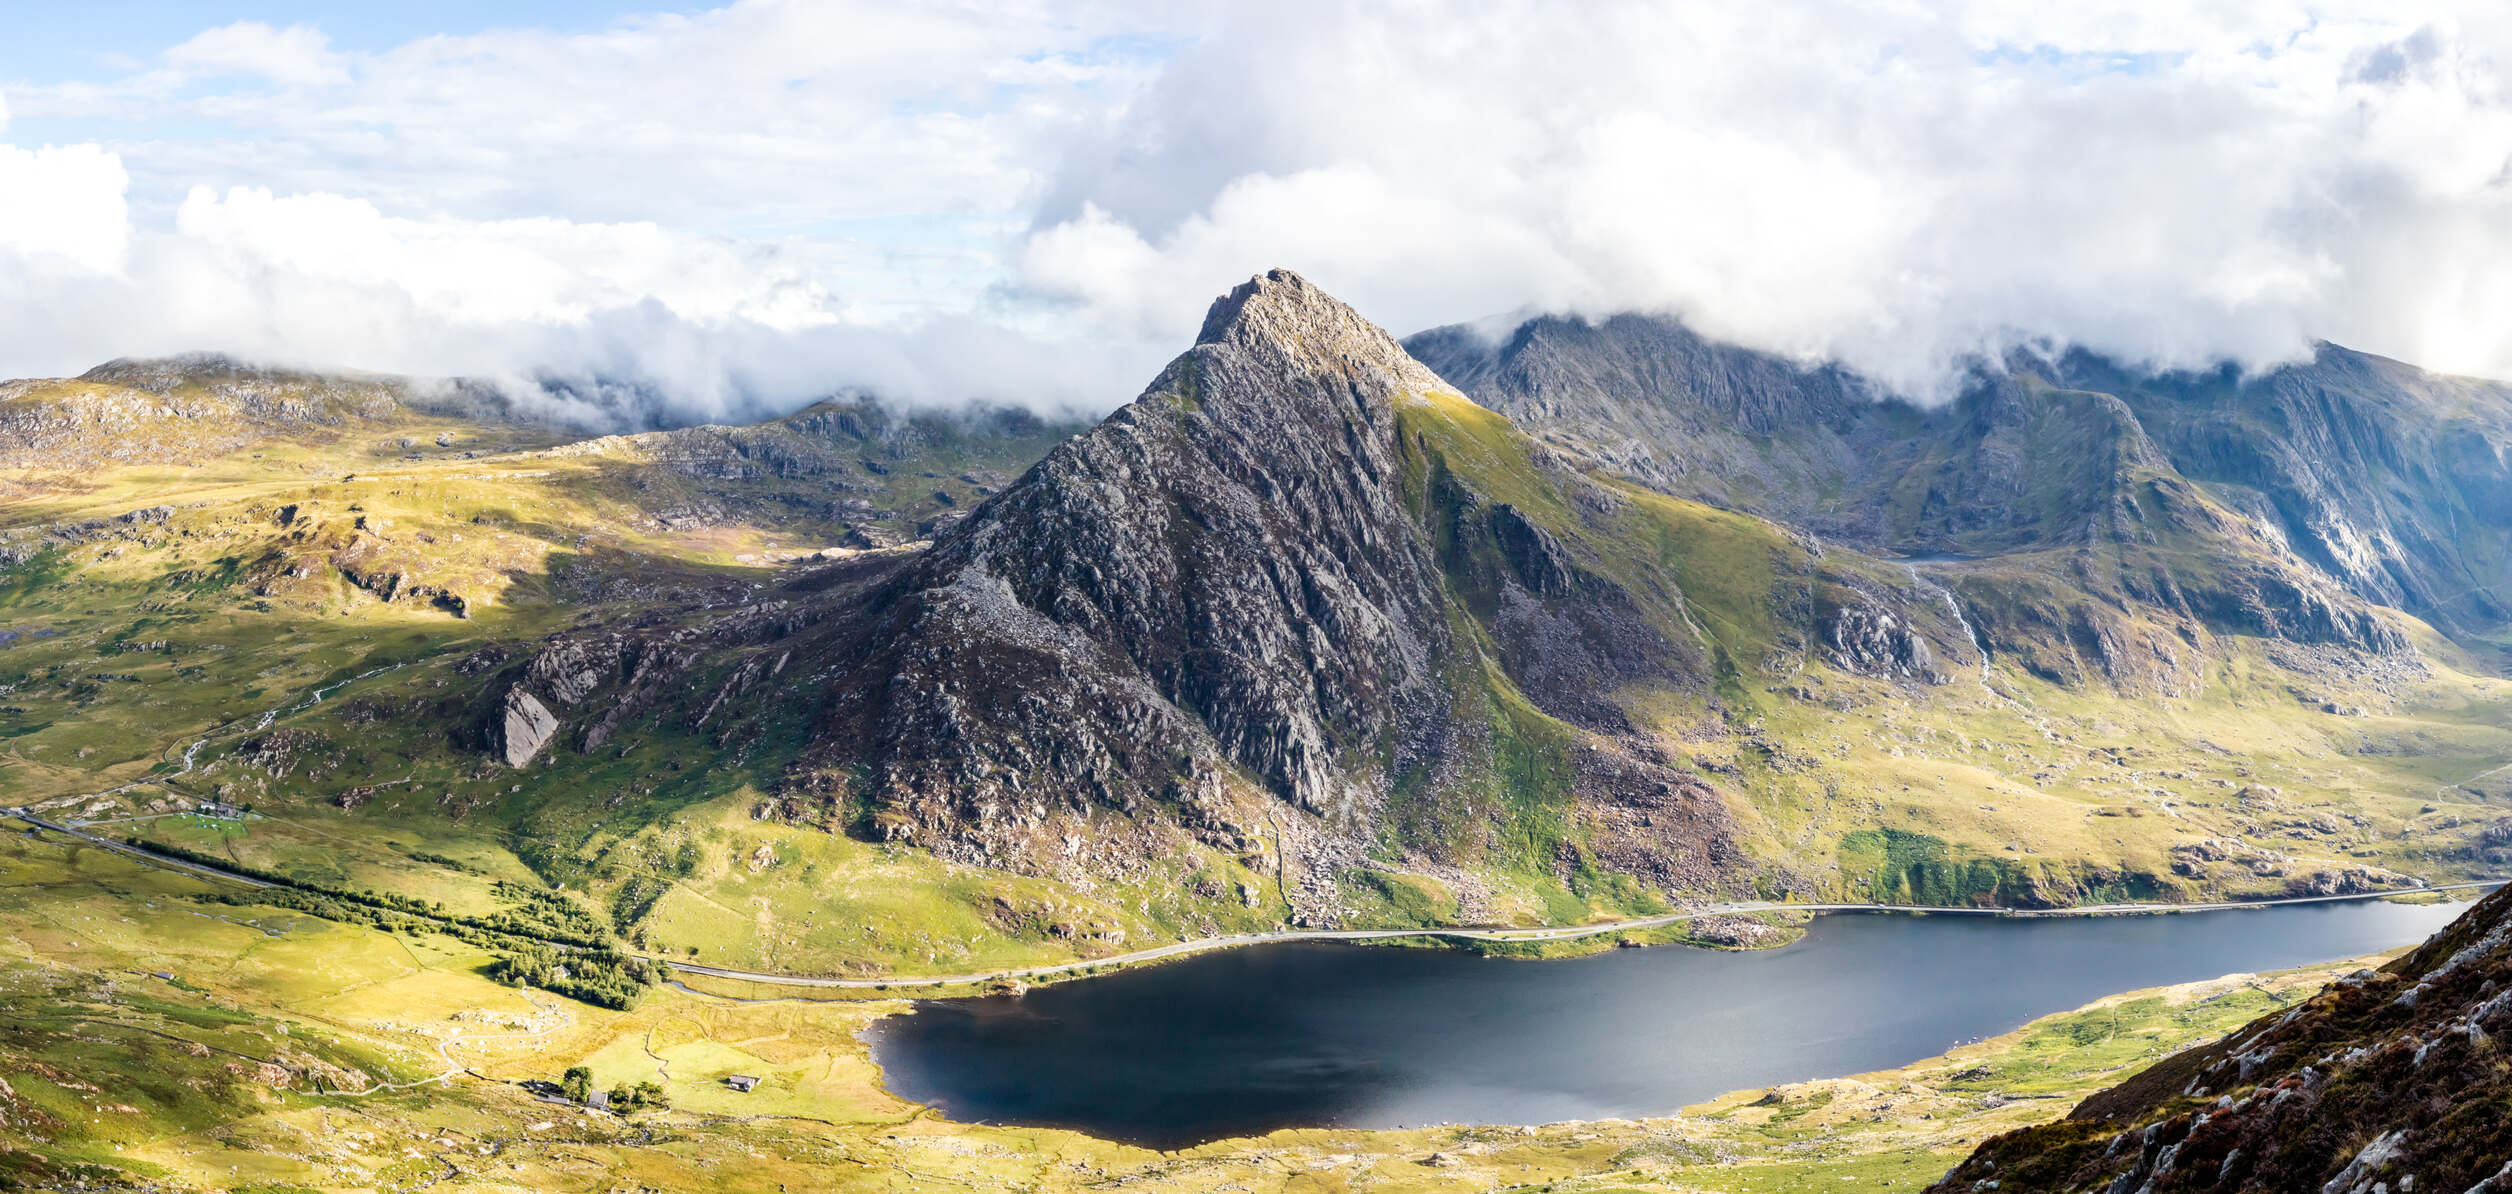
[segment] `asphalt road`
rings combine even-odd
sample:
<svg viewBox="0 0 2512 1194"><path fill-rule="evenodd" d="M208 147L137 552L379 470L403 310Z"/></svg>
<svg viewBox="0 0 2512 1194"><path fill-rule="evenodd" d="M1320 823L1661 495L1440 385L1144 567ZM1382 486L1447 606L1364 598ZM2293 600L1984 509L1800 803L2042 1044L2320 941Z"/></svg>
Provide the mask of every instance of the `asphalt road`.
<svg viewBox="0 0 2512 1194"><path fill-rule="evenodd" d="M237 883L256 889L268 889L279 885L250 876L166 855L49 820L24 809L5 809L1 813L41 829L79 839L84 842L132 856L145 862L199 877Z"/></svg>

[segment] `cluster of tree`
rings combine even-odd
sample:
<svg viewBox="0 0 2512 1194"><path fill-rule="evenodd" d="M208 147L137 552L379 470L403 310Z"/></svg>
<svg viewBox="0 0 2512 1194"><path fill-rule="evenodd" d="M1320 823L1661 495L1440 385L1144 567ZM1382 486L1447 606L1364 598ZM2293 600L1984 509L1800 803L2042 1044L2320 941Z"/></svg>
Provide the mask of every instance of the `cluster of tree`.
<svg viewBox="0 0 2512 1194"><path fill-rule="evenodd" d="M491 924L524 935L582 944L598 942L607 938L609 928L591 912L562 894L499 879L494 888L496 894L515 905L488 918Z"/></svg>
<svg viewBox="0 0 2512 1194"><path fill-rule="evenodd" d="M670 1106L668 1095L659 1084L651 1081L640 1081L632 1085L615 1086L610 1093L610 1104L612 1109L623 1114L632 1110L665 1109Z"/></svg>
<svg viewBox="0 0 2512 1194"><path fill-rule="evenodd" d="M609 1109L620 1114L638 1110L660 1110L670 1107L669 1097L660 1085L651 1081L640 1081L633 1084L619 1084L609 1091ZM579 1103L588 1102L593 1092L593 1075L588 1067L576 1066L566 1069L558 1086L559 1093L567 1099Z"/></svg>
<svg viewBox="0 0 2512 1194"><path fill-rule="evenodd" d="M251 897L227 899L231 903L267 903L291 907L332 919L390 929L410 928L414 919L457 938L489 948L501 948L511 939L550 942L589 949L607 949L611 939L598 919L563 896L500 881L496 888L501 896L526 901L521 908L505 909L484 917L447 913L441 903L387 892L357 891L327 887L171 844L152 843L133 837L124 839L137 848L273 883L280 891L265 890Z"/></svg>
<svg viewBox="0 0 2512 1194"><path fill-rule="evenodd" d="M594 915L563 896L500 881L495 890L523 905L481 918L445 913L441 904L392 894L329 889L194 851L130 839L135 845L224 870L264 879L276 886L247 893L226 893L206 898L227 904L284 907L331 920L394 932L434 932L501 954L490 968L490 977L514 986L530 985L598 1006L622 1010L633 1006L648 988L669 976L663 964L618 953Z"/></svg>
<svg viewBox="0 0 2512 1194"><path fill-rule="evenodd" d="M663 965L608 950L560 951L546 947L527 947L504 954L490 966L489 977L511 986L533 986L598 1006L623 1010L634 1006L648 988L668 977Z"/></svg>
<svg viewBox="0 0 2512 1194"><path fill-rule="evenodd" d="M669 889L669 883L659 878L641 875L629 879L620 887L614 898L611 915L617 930L624 933L632 929L650 913L654 905Z"/></svg>

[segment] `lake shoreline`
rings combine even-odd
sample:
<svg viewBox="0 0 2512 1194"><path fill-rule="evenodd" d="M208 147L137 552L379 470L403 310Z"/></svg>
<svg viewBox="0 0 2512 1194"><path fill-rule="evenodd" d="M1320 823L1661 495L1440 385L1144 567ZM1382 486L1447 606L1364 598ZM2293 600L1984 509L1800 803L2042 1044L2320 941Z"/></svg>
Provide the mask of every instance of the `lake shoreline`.
<svg viewBox="0 0 2512 1194"><path fill-rule="evenodd" d="M1801 948L1747 951L1635 950L1558 967L1488 967L1455 950L1342 948L1384 941L1292 940L1264 950L1211 951L1092 983L1062 984L974 999L921 998L868 1033L887 1090L960 1121L1058 1127L1160 1149L1297 1127L1367 1130L1436 1123L1527 1124L1661 1115L1734 1089L1896 1067L2120 991L2317 965L2413 945L2464 907L2333 901L2166 923L2158 917L1846 917L1817 923Z"/></svg>
<svg viewBox="0 0 2512 1194"><path fill-rule="evenodd" d="M773 987L862 992L876 998L944 999L965 997L1008 985L1025 988L1099 977L1228 950L1302 941L1327 941L1465 950L1493 957L1551 960L1588 956L1611 949L1673 945L1722 950L1785 948L1798 934L1766 944L1740 945L1665 937L1642 940L1642 935L1700 920L1769 914L1928 916L2010 919L2160 916L2355 902L2392 901L2438 895L2458 901L2457 892L2487 892L2512 880L2490 879L2377 892L2178 904L2116 904L2046 909L1951 907L1874 904L1741 903L1591 925L1512 928L1462 926L1342 930L1290 930L1178 942L1125 954L966 975L853 977L773 973L712 966L651 954L681 976ZM1510 944L1557 947L1557 952L1518 953L1482 948Z"/></svg>

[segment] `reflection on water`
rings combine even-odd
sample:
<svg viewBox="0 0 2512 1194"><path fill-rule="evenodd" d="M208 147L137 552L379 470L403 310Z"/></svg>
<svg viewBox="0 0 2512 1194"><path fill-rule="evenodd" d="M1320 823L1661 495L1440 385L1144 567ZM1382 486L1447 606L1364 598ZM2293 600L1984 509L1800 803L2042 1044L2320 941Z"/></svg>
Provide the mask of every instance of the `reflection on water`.
<svg viewBox="0 0 2512 1194"><path fill-rule="evenodd" d="M1235 950L998 999L926 1003L873 1029L874 1050L893 1090L963 1120L1059 1125L1163 1148L1293 1125L1389 1126L1438 1122L1542 1123L1563 1119L1659 1115L1731 1090L1894 1067L2117 991L2346 958L2414 943L2466 909L2465 903L2418 907L2372 902L2159 916L2009 919L1856 915L1819 917L1805 940L1784 950L1736 953L1658 947L1535 964L1440 951L1303 943Z"/></svg>

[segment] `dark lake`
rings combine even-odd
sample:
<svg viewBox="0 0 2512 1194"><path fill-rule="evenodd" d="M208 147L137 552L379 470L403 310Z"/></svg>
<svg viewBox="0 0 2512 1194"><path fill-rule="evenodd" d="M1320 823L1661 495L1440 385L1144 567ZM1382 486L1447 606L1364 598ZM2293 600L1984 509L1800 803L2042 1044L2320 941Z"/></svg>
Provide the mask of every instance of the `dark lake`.
<svg viewBox="0 0 2512 1194"><path fill-rule="evenodd" d="M2374 901L2153 916L2019 919L1861 914L1819 916L1803 941L1778 951L1730 952L1664 947L1545 962L1495 960L1452 951L1299 943L1236 949L1001 998L928 1002L876 1025L870 1036L891 1090L965 1121L1056 1125L1163 1148L1292 1126L1386 1127L1441 1122L1515 1123L1661 1115L1732 1090L1891 1068L2118 991L2347 958L2414 943L2467 909L2463 902L2414 907Z"/></svg>

